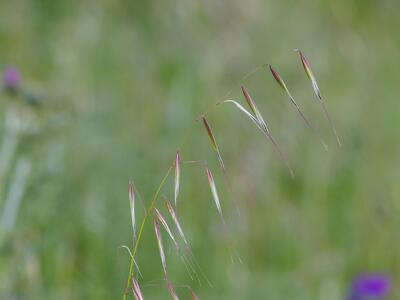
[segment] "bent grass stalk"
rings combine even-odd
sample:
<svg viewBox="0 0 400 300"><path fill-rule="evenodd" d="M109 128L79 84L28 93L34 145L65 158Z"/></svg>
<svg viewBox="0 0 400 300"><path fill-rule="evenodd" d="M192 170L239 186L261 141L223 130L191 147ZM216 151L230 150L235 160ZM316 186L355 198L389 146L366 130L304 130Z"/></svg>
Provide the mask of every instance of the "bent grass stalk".
<svg viewBox="0 0 400 300"><path fill-rule="evenodd" d="M135 259L147 219L155 208L156 202L165 183L171 172L175 166L175 178L174 201L176 206L179 192L180 170L181 161L179 152L176 152L175 161L170 165L166 173L162 179L155 193L149 206L145 212L134 243L130 264L128 277L124 294L122 300L127 299L131 281L134 289L134 296L138 299L138 285L135 281L133 268L136 263ZM243 94L253 114L249 112L235 100L221 100L215 103L214 107L222 103L232 103L241 111L248 116L258 129L271 141L283 162L289 170L292 177L294 177L294 173L290 166L288 161L270 132L266 123L257 107L255 102L244 87L242 87ZM320 100L327 118L330 122L340 146L340 141L321 96L317 85L307 61L304 56L300 53L304 69L311 80L317 96ZM221 156L219 148L214 135L206 118L208 110L201 115L201 118L214 148L217 153L219 162L223 171L226 176L225 166ZM223 217L214 181L210 170L206 166L206 172L208 177L211 190L216 205L222 221L226 229L226 224ZM270 66L271 71L277 81L289 96L290 100L296 107L299 113L308 126L312 127L305 117L290 93L282 79ZM172 205L167 201L167 207L182 239L183 239L187 249L192 256L189 244L184 235ZM165 259L162 258L165 278L169 292L174 300L178 299L171 283L167 277ZM163 256L163 251L160 247L161 240L161 236L159 224L157 220L153 219L156 231L156 235L161 256ZM159 214L158 219L164 226L171 238L175 240L170 232L169 227L164 224L165 219ZM188 130L181 145L182 147L191 132ZM197 295L191 290L192 299L198 299ZM134 190L130 188L130 198L134 198ZM134 231L136 227L134 223L134 216L131 215ZM204 277L204 275L194 258L196 265ZM131 214L135 211L131 208Z"/></svg>

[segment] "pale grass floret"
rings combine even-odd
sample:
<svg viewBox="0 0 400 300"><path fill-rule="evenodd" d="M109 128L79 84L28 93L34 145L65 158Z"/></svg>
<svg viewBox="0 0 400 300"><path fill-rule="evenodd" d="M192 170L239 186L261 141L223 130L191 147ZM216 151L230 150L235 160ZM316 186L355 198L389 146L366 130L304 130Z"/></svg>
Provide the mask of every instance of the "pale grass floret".
<svg viewBox="0 0 400 300"><path fill-rule="evenodd" d="M221 206L219 197L214 179L213 175L210 169L206 166L206 171L207 177L211 191L213 198L219 214L221 218L221 220L224 225L226 224L224 219Z"/></svg>
<svg viewBox="0 0 400 300"><path fill-rule="evenodd" d="M162 266L165 277L167 278L167 272L166 259L162 241L162 236L160 231L160 227L156 219L153 219L153 223L154 225L156 238L159 250Z"/></svg>
<svg viewBox="0 0 400 300"><path fill-rule="evenodd" d="M133 232L133 236L135 241L136 232L136 228L135 211L135 200L136 202L135 196L135 192L134 185L132 181L129 181L128 190L130 205L131 221Z"/></svg>
<svg viewBox="0 0 400 300"><path fill-rule="evenodd" d="M180 152L178 151L176 152L175 163L175 182L174 193L174 197L175 207L177 207L177 203L180 187L180 169L181 163Z"/></svg>

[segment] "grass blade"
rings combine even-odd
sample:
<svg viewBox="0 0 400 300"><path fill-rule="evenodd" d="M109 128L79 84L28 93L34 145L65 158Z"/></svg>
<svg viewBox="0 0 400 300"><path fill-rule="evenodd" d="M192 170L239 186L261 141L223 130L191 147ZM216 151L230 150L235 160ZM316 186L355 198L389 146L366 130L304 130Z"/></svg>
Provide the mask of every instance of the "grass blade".
<svg viewBox="0 0 400 300"><path fill-rule="evenodd" d="M309 61L299 49L295 49L299 54L303 68L307 76L310 80L315 94L319 100L320 102L326 118L328 121L334 134L336 139L339 146L340 147L341 146L341 142L339 136L338 136L336 128L324 101L321 94L320 89L311 68Z"/></svg>

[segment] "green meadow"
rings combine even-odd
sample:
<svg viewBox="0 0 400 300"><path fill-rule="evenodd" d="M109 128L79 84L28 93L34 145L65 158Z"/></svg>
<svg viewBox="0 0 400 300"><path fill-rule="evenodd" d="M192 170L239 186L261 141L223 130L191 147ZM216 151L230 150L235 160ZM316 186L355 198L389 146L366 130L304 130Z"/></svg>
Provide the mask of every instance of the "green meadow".
<svg viewBox="0 0 400 300"><path fill-rule="evenodd" d="M181 299L190 299L189 285L202 300L268 299L275 300L345 300L351 282L357 275L367 272L388 274L393 282L392 300L397 298L396 282L400 282L400 33L399 2L395 0L339 0L309 1L235 0L97 1L1 0L0 5L0 73L10 66L17 66L21 76L18 91L11 91L3 85L0 97L0 300L122 299L131 263L129 253L123 246L133 247L128 182L132 180L135 186L136 225L138 229L164 175L172 168L155 202L174 230L176 239L182 242L164 205L165 200L174 201L174 163L176 150L181 156L180 190L177 209L180 223L200 268L191 279L166 231L161 227L169 279ZM143 279L134 271L146 300L170 299L164 276L151 213L143 229L136 257ZM293 178L271 142L233 103L222 103L227 99L235 100L251 112L242 94L241 85L247 89L255 101L272 135L294 172ZM342 144L339 146L295 49L301 49L309 61ZM280 74L297 103L316 131L309 129L265 65L270 63ZM222 223L207 180L205 164L212 170L226 226ZM202 115L208 119L226 169L225 174L202 121ZM321 138L327 143L328 151L321 145Z"/></svg>

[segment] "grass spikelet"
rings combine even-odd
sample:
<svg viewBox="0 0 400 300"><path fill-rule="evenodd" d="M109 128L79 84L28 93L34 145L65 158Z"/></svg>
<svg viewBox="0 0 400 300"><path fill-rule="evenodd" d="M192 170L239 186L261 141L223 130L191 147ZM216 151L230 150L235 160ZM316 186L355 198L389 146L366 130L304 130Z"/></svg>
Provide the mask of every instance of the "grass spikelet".
<svg viewBox="0 0 400 300"><path fill-rule="evenodd" d="M258 121L259 125L265 130L269 131L265 121L257 107L256 103L255 102L246 89L242 86L242 91L245 99L248 104L254 115Z"/></svg>
<svg viewBox="0 0 400 300"><path fill-rule="evenodd" d="M173 242L178 252L179 250L179 246L168 224L166 220L159 210L156 208L154 208L155 215L160 223L161 223L165 230L169 236L170 238Z"/></svg>
<svg viewBox="0 0 400 300"><path fill-rule="evenodd" d="M329 150L326 144L319 135L316 130L312 125L310 121L307 119L292 95L287 87L286 83L284 81L277 71L270 65L269 64L269 68L271 72L271 73L279 85L280 85L287 95L289 99L298 112L300 116L303 120L309 129L315 133L319 138L321 141L321 143L325 149L325 150Z"/></svg>
<svg viewBox="0 0 400 300"><path fill-rule="evenodd" d="M180 152L178 151L176 152L175 165L175 178L174 197L175 207L177 207L177 201L179 193L180 187L180 169L181 163Z"/></svg>
<svg viewBox="0 0 400 300"><path fill-rule="evenodd" d="M300 115L308 127L313 130L313 128L310 123L301 110L297 103L294 99L286 85L282 78L276 70L270 65L269 64L269 68L271 72L271 73L279 85L280 85L287 95L289 99L294 106L297 110Z"/></svg>
<svg viewBox="0 0 400 300"><path fill-rule="evenodd" d="M223 102L228 103L232 103L241 111L248 117L252 120L252 121L257 127L271 142L275 148L279 155L281 159L288 169L290 173L291 177L294 177L294 173L290 166L290 165L283 152L278 144L275 140L270 131L267 125L258 109L255 102L250 95L246 89L242 87L243 94L250 108L253 112L256 115L254 116L241 105L237 101L228 99Z"/></svg>
<svg viewBox="0 0 400 300"><path fill-rule="evenodd" d="M295 49L299 54L303 68L307 76L310 80L315 94L320 102L325 115L331 127L336 139L339 146L340 147L341 146L341 142L336 130L336 128L331 117L324 100L321 94L320 89L317 82L310 65L309 61L299 49Z"/></svg>
<svg viewBox="0 0 400 300"><path fill-rule="evenodd" d="M189 247L189 244L187 240L180 224L175 211L171 204L167 199L165 202L165 204L177 229L179 233L179 234L187 247Z"/></svg>
<svg viewBox="0 0 400 300"><path fill-rule="evenodd" d="M180 257L191 279L193 280L192 273L193 273L197 275L195 270L190 261L187 261L183 253L181 253L179 245L170 228L165 218L157 208L154 208L155 215L159 222L160 222L164 229L167 233L172 241L176 249L177 253Z"/></svg>
<svg viewBox="0 0 400 300"><path fill-rule="evenodd" d="M135 298L135 300L144 300L144 298L139 285L137 281L133 275L132 278L132 291Z"/></svg>
<svg viewBox="0 0 400 300"><path fill-rule="evenodd" d="M162 240L162 236L160 231L160 227L156 219L153 219L153 223L154 225L156 238L159 250L161 261L165 278L167 278L167 273L166 260L163 245Z"/></svg>
<svg viewBox="0 0 400 300"><path fill-rule="evenodd" d="M212 285L210 281L203 271L201 267L197 261L192 251L189 243L184 233L179 221L176 213L170 201L166 200L165 203L166 206L178 232L185 245L187 251L189 255L189 257L187 263L192 272L197 276L197 274L192 265L191 259L195 265L205 280L206 280L210 287L212 287ZM186 262L185 265L186 267Z"/></svg>
<svg viewBox="0 0 400 300"><path fill-rule="evenodd" d="M134 185L132 181L129 181L128 188L128 192L130 203L131 220L133 231L133 239L135 243L136 235L136 229L135 210L135 192Z"/></svg>
<svg viewBox="0 0 400 300"><path fill-rule="evenodd" d="M219 197L215 183L214 178L210 169L206 166L206 172L209 184L213 198L219 214L221 218L222 223L226 226L225 220L224 219L220 202Z"/></svg>
<svg viewBox="0 0 400 300"><path fill-rule="evenodd" d="M169 281L167 281L167 286L169 293L170 294L172 299L175 300L179 300L179 299L171 282Z"/></svg>
<svg viewBox="0 0 400 300"><path fill-rule="evenodd" d="M202 117L203 123L207 131L209 137L211 141L213 147L217 154L220 165L225 174L226 174L226 170L225 167L217 142L210 125L206 118L204 116Z"/></svg>

